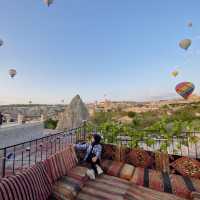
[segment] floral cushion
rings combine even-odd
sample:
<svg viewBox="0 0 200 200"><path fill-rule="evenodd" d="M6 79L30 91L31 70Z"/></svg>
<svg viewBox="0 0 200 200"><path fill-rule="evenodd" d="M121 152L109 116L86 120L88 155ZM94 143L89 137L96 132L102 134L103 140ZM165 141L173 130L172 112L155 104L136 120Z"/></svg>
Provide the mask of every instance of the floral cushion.
<svg viewBox="0 0 200 200"><path fill-rule="evenodd" d="M103 144L102 151L102 157L101 155L102 159L117 160L114 158L116 158L118 151L117 153L117 149L116 145L108 144Z"/></svg>
<svg viewBox="0 0 200 200"><path fill-rule="evenodd" d="M178 159L172 163L171 164L172 167L182 175L185 176L193 177L198 178L200 178L200 162L194 159L193 159L186 157L182 157Z"/></svg>
<svg viewBox="0 0 200 200"><path fill-rule="evenodd" d="M153 162L151 156L148 154L149 153L141 149L133 149L128 153L126 161L131 164L137 167L149 167L151 166Z"/></svg>

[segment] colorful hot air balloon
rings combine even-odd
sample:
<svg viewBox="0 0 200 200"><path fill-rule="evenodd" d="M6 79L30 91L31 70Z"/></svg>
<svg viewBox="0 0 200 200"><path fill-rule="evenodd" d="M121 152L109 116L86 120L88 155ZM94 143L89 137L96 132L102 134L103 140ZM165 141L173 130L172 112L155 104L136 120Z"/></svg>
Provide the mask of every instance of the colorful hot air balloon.
<svg viewBox="0 0 200 200"><path fill-rule="evenodd" d="M52 4L54 0L44 0L44 2L48 7Z"/></svg>
<svg viewBox="0 0 200 200"><path fill-rule="evenodd" d="M3 46L3 42L4 43L2 39L0 39L0 46Z"/></svg>
<svg viewBox="0 0 200 200"><path fill-rule="evenodd" d="M172 76L174 77L178 76L179 72L176 70L172 72Z"/></svg>
<svg viewBox="0 0 200 200"><path fill-rule="evenodd" d="M190 39L183 39L185 40L181 40L179 43L179 46L183 49L187 50L190 46L192 44L192 40Z"/></svg>
<svg viewBox="0 0 200 200"><path fill-rule="evenodd" d="M194 84L190 82L183 82L179 83L178 85L176 85L175 89L177 93L185 99L187 99L193 92L195 88Z"/></svg>
<svg viewBox="0 0 200 200"><path fill-rule="evenodd" d="M16 76L17 72L15 69L10 69L9 72L10 77L13 78Z"/></svg>

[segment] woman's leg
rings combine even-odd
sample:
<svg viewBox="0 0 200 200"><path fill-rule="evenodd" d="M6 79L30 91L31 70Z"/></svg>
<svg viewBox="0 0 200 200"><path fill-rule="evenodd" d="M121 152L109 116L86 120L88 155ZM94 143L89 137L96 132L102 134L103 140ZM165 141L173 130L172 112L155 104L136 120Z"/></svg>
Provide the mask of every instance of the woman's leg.
<svg viewBox="0 0 200 200"><path fill-rule="evenodd" d="M91 159L91 167L94 171L97 176L98 173L96 165L100 163L99 159L98 158L96 162L93 162Z"/></svg>

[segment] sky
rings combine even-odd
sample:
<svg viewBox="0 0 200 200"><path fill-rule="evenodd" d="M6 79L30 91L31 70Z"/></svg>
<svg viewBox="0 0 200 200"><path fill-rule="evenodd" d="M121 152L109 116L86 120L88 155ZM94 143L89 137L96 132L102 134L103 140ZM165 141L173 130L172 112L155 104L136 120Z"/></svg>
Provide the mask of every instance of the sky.
<svg viewBox="0 0 200 200"><path fill-rule="evenodd" d="M196 85L195 93L200 95L200 13L200 0L169 0L165 1L155 0L57 0L48 8L41 0L0 0L0 38L4 41L4 45L0 48L0 104L21 103L26 103L30 100L34 103L60 103L63 98L67 104L76 94L80 94L84 101L91 102L104 99L104 95L110 100L126 100L135 101L154 100L178 97L174 89L177 83L184 81L191 81ZM190 38L193 42L190 49L186 51L180 48L178 44L180 39ZM17 76L13 79L9 78L8 73L9 68L17 69ZM175 68L180 71L179 77L173 78L170 74ZM191 20L194 26L190 29L187 24Z"/></svg>

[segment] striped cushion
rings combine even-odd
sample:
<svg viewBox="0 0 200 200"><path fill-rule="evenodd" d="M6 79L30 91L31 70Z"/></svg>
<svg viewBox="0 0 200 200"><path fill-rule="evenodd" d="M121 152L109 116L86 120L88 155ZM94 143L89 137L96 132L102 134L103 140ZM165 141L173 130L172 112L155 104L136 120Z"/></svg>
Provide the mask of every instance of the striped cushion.
<svg viewBox="0 0 200 200"><path fill-rule="evenodd" d="M85 181L84 182L88 180L88 178L86 174L86 172L88 169L88 168L80 166L78 166L74 168L69 171L67 175L68 176L81 181Z"/></svg>
<svg viewBox="0 0 200 200"><path fill-rule="evenodd" d="M172 194L156 191L151 189L140 186L133 184L127 191L125 195L124 196L124 200L185 200Z"/></svg>
<svg viewBox="0 0 200 200"><path fill-rule="evenodd" d="M124 164L124 165L121 170L120 172L120 176L119 177L124 179L129 180L132 178L135 167L132 165L128 164Z"/></svg>
<svg viewBox="0 0 200 200"><path fill-rule="evenodd" d="M51 194L51 199L65 200L74 199L83 186L83 183L80 181L76 179L65 176L66 177L63 177L58 181L54 184L53 189L52 196Z"/></svg>
<svg viewBox="0 0 200 200"><path fill-rule="evenodd" d="M51 194L52 188L51 182L45 170L43 163L38 163L38 164L25 171L14 176L11 176L7 178L3 178L0 183L0 199L5 200L35 200L33 199L42 200L46 200L49 196Z"/></svg>
<svg viewBox="0 0 200 200"><path fill-rule="evenodd" d="M45 161L44 162L44 163L46 166L48 172L51 178L52 182L54 182L61 177L59 171L57 164L58 164L57 162L56 155L54 155L50 157Z"/></svg>
<svg viewBox="0 0 200 200"><path fill-rule="evenodd" d="M143 186L148 187L155 190L163 192L172 193L178 196L189 199L191 198L191 192L195 191L200 192L200 180L198 179L180 176L181 175L175 175L173 174L169 175L166 173L154 170L142 168L137 167L131 180L132 183Z"/></svg>
<svg viewBox="0 0 200 200"><path fill-rule="evenodd" d="M179 196L186 198L191 198L191 193L195 191L200 192L200 180L198 179L186 177L173 174L171 176L170 174L171 185L173 193Z"/></svg>
<svg viewBox="0 0 200 200"><path fill-rule="evenodd" d="M75 167L77 165L78 161L74 148L70 146L69 146L63 151L62 152L62 156L63 162L65 166L65 167L67 170L68 171Z"/></svg>
<svg viewBox="0 0 200 200"><path fill-rule="evenodd" d="M130 186L128 181L116 177L105 175L99 176L93 181L89 180L79 193L76 199L79 200L122 200L125 198L123 197L127 190Z"/></svg>
<svg viewBox="0 0 200 200"><path fill-rule="evenodd" d="M124 163L115 161L114 160L108 169L107 172L108 175L115 176L119 176L122 168L123 168Z"/></svg>
<svg viewBox="0 0 200 200"><path fill-rule="evenodd" d="M106 159L101 161L101 166L106 173L107 173L107 172L113 161L112 160L108 160Z"/></svg>
<svg viewBox="0 0 200 200"><path fill-rule="evenodd" d="M77 162L77 160L75 152L73 148L70 147L72 146L68 146L66 149L53 155L43 162L45 163L46 169L48 173L51 178L52 182L53 183L61 177L67 174L67 172L71 170L72 168L76 166Z"/></svg>
<svg viewBox="0 0 200 200"><path fill-rule="evenodd" d="M135 170L134 174L131 180L131 182L136 184L139 185L151 188L152 189L154 189L158 191L164 192L165 191L164 187L165 189L163 178L163 173L159 171L153 170L148 169L144 168L137 167Z"/></svg>
<svg viewBox="0 0 200 200"><path fill-rule="evenodd" d="M124 163L116 161L108 160L104 160L101 162L101 166L105 172L109 175L114 176L119 176L122 168L123 168Z"/></svg>
<svg viewBox="0 0 200 200"><path fill-rule="evenodd" d="M129 180L132 178L135 167L134 166L129 164L125 164L122 162L115 161L109 160L104 160L101 162L101 166L105 172L106 173L109 175L119 177L124 179Z"/></svg>

